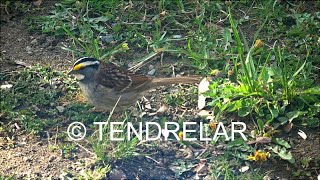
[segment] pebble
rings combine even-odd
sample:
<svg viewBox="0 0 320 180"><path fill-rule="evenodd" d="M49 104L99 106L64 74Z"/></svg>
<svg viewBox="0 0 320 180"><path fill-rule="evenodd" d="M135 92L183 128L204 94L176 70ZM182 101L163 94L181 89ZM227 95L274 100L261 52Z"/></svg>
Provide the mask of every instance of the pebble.
<svg viewBox="0 0 320 180"><path fill-rule="evenodd" d="M51 155L48 160L50 162L54 161L56 158L54 155Z"/></svg>
<svg viewBox="0 0 320 180"><path fill-rule="evenodd" d="M2 85L1 84L0 89L11 89L13 85L11 84L4 84L6 85Z"/></svg>
<svg viewBox="0 0 320 180"><path fill-rule="evenodd" d="M34 39L30 42L32 45L37 44L38 40L37 42L37 39Z"/></svg>
<svg viewBox="0 0 320 180"><path fill-rule="evenodd" d="M26 47L27 54L32 54L32 50L31 52L32 48L29 46Z"/></svg>
<svg viewBox="0 0 320 180"><path fill-rule="evenodd" d="M156 70L157 69L151 69L147 74L151 76L153 76L155 74Z"/></svg>
<svg viewBox="0 0 320 180"><path fill-rule="evenodd" d="M65 108L62 106L57 106L56 109L57 109L59 113L63 113Z"/></svg>
<svg viewBox="0 0 320 180"><path fill-rule="evenodd" d="M103 42L105 42L110 43L114 41L113 35L109 34L107 34L105 35L99 36L100 40Z"/></svg>
<svg viewBox="0 0 320 180"><path fill-rule="evenodd" d="M114 169L110 172L109 177L111 179L126 179L126 175L122 170L118 169Z"/></svg>
<svg viewBox="0 0 320 180"><path fill-rule="evenodd" d="M150 70L155 69L153 65L149 65L148 69Z"/></svg>
<svg viewBox="0 0 320 180"><path fill-rule="evenodd" d="M178 39L182 38L182 35L173 35L172 38L174 39Z"/></svg>

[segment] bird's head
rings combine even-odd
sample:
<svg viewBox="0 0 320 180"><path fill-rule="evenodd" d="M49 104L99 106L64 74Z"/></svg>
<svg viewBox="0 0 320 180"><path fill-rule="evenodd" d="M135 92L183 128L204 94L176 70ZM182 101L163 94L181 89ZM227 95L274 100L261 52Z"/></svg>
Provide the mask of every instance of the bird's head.
<svg viewBox="0 0 320 180"><path fill-rule="evenodd" d="M94 58L84 57L79 59L74 63L74 64L72 69L68 72L68 75L72 75L75 76L78 81L80 81L89 80L93 78L99 67L100 63L100 61Z"/></svg>

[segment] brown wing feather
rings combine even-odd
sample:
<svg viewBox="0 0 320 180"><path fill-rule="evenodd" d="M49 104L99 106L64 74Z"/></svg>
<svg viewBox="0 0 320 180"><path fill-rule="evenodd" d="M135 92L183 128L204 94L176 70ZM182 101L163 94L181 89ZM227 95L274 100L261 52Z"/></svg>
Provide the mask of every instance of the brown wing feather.
<svg viewBox="0 0 320 180"><path fill-rule="evenodd" d="M132 81L132 83L130 87L130 90L142 91L146 89L144 87L149 84L152 80L153 78L148 77L141 74L133 73L131 71L129 75ZM126 89L122 90L125 91L126 91Z"/></svg>
<svg viewBox="0 0 320 180"><path fill-rule="evenodd" d="M116 64L109 63L107 64L102 62L98 70L98 74L99 74L96 78L97 82L102 85L109 88L113 88L118 91L122 92L126 90L130 87L130 89L137 89L137 90L147 82L151 81L151 78L147 77L143 75L134 73L115 65Z"/></svg>

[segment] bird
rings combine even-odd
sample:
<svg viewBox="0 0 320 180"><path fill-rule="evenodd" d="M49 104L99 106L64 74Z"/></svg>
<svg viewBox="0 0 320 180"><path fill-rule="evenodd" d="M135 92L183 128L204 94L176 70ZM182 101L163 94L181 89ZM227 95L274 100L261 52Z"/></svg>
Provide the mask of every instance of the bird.
<svg viewBox="0 0 320 180"><path fill-rule="evenodd" d="M87 101L95 107L95 111L107 112L113 110L120 111L136 103L147 91L160 86L165 86L182 83L183 84L199 82L199 76L187 76L163 78L154 78L135 72L133 72L109 62L105 62L91 57L82 57L75 62L72 68L67 74L74 76L78 82L82 92Z"/></svg>

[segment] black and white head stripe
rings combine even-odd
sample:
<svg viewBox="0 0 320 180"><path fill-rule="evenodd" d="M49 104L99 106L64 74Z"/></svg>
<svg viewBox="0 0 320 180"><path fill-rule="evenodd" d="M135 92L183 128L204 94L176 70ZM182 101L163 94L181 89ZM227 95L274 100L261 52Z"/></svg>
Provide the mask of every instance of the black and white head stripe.
<svg viewBox="0 0 320 180"><path fill-rule="evenodd" d="M93 66L97 66L101 63L96 59L94 58L85 57L78 59L74 64L74 66L73 64L74 69L80 69L82 67Z"/></svg>

